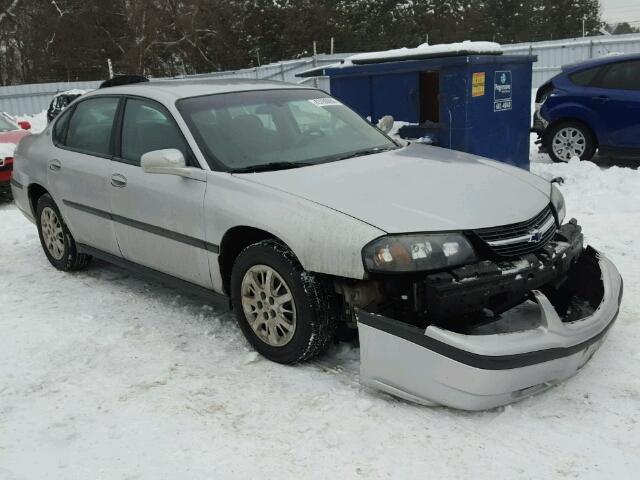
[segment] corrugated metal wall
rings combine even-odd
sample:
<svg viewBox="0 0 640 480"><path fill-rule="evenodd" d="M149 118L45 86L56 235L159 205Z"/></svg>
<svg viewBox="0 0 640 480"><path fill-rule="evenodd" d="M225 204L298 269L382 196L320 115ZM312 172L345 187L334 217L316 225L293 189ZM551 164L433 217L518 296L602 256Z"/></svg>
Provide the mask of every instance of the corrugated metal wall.
<svg viewBox="0 0 640 480"><path fill-rule="evenodd" d="M503 45L504 54L513 54L538 55L538 60L533 67L533 86L537 87L561 71L561 66L592 58L619 53L640 53L640 34L589 37L530 43Z"/></svg>
<svg viewBox="0 0 640 480"><path fill-rule="evenodd" d="M640 53L640 34L588 37L551 41L503 45L504 54L538 55L538 60L533 69L533 87L537 87L560 71L561 66L587 59L615 53ZM331 55L320 54L314 59L308 58L286 61L254 68L189 76L186 78L253 78L277 80L299 83L311 83L325 90L329 90L328 81L324 78L295 78L296 74L316 66L327 65L338 61L351 54L346 53ZM47 108L51 98L55 93L75 88L84 89L95 89L101 82L74 82L72 83L50 83L0 87L0 110L16 115L37 113Z"/></svg>
<svg viewBox="0 0 640 480"><path fill-rule="evenodd" d="M59 92L72 89L83 89L88 90L97 88L101 82L96 82L47 83L0 87L0 110L14 115L33 114L41 112L47 108L53 96ZM317 56L315 60L311 58L305 58L266 65L260 67L238 70L187 76L183 78L253 78L301 83L301 79L295 77L296 74L316 66L322 66L337 62L351 54L345 53L343 54L330 55L322 54ZM311 83L328 91L329 87L327 80L322 78L314 79L303 79L304 83Z"/></svg>
<svg viewBox="0 0 640 480"><path fill-rule="evenodd" d="M4 87L0 87L0 110L14 115L31 114L39 113L47 108L54 94L63 91L74 89L78 89L89 90L97 88L100 82L62 82L60 83L49 83L21 85Z"/></svg>

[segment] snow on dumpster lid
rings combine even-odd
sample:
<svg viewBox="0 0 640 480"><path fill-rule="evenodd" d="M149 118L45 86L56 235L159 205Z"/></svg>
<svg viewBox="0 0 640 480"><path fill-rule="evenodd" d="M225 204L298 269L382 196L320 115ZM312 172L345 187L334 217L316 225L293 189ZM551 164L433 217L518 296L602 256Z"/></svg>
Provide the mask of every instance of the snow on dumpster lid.
<svg viewBox="0 0 640 480"><path fill-rule="evenodd" d="M502 55L502 50L500 44L494 42L476 41L465 41L455 43L431 45L425 43L413 48L402 48L385 51L372 52L353 55L346 58L340 66L342 67L365 64L390 62L392 61L424 59L448 56L475 55Z"/></svg>

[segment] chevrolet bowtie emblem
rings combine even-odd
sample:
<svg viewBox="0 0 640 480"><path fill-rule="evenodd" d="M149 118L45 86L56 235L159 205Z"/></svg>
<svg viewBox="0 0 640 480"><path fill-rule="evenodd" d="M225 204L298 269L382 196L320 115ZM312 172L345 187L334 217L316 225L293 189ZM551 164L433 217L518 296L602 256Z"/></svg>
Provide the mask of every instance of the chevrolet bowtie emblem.
<svg viewBox="0 0 640 480"><path fill-rule="evenodd" d="M530 238L529 236L528 242L531 243L535 243L540 241L542 237L542 233L538 230L534 230L534 231L529 232Z"/></svg>

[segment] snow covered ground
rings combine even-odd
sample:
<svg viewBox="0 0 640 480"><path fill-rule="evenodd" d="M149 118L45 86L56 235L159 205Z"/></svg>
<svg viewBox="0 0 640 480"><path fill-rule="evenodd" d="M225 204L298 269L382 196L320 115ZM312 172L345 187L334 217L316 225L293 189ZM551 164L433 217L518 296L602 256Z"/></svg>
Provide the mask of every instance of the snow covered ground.
<svg viewBox="0 0 640 480"><path fill-rule="evenodd" d="M252 352L226 309L135 278L116 268L97 261L85 272L66 274L54 270L42 254L35 229L11 203L0 206L0 479L58 479L305 478L634 478L640 466L640 243L640 171L616 166L603 169L588 161L554 165L534 153L533 172L550 177L562 175L569 216L579 217L589 243L607 253L618 266L625 280L625 295L618 321L596 356L575 378L540 395L508 407L479 414L418 406L361 387L358 382L358 350L342 344L311 364L287 367L265 361Z"/></svg>

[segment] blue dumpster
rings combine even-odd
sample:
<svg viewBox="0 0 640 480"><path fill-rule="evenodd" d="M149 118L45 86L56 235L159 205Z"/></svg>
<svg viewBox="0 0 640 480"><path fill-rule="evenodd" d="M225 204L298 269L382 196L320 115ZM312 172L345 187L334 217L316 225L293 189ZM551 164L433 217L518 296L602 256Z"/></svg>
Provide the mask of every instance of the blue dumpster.
<svg viewBox="0 0 640 480"><path fill-rule="evenodd" d="M481 155L529 170L529 136L531 104L532 63L536 60L535 56L484 55L478 54L441 57L416 60L399 60L326 68L324 73L330 77L331 94L374 123L387 114L416 126L404 130L414 139L427 133L431 134L439 146Z"/></svg>

